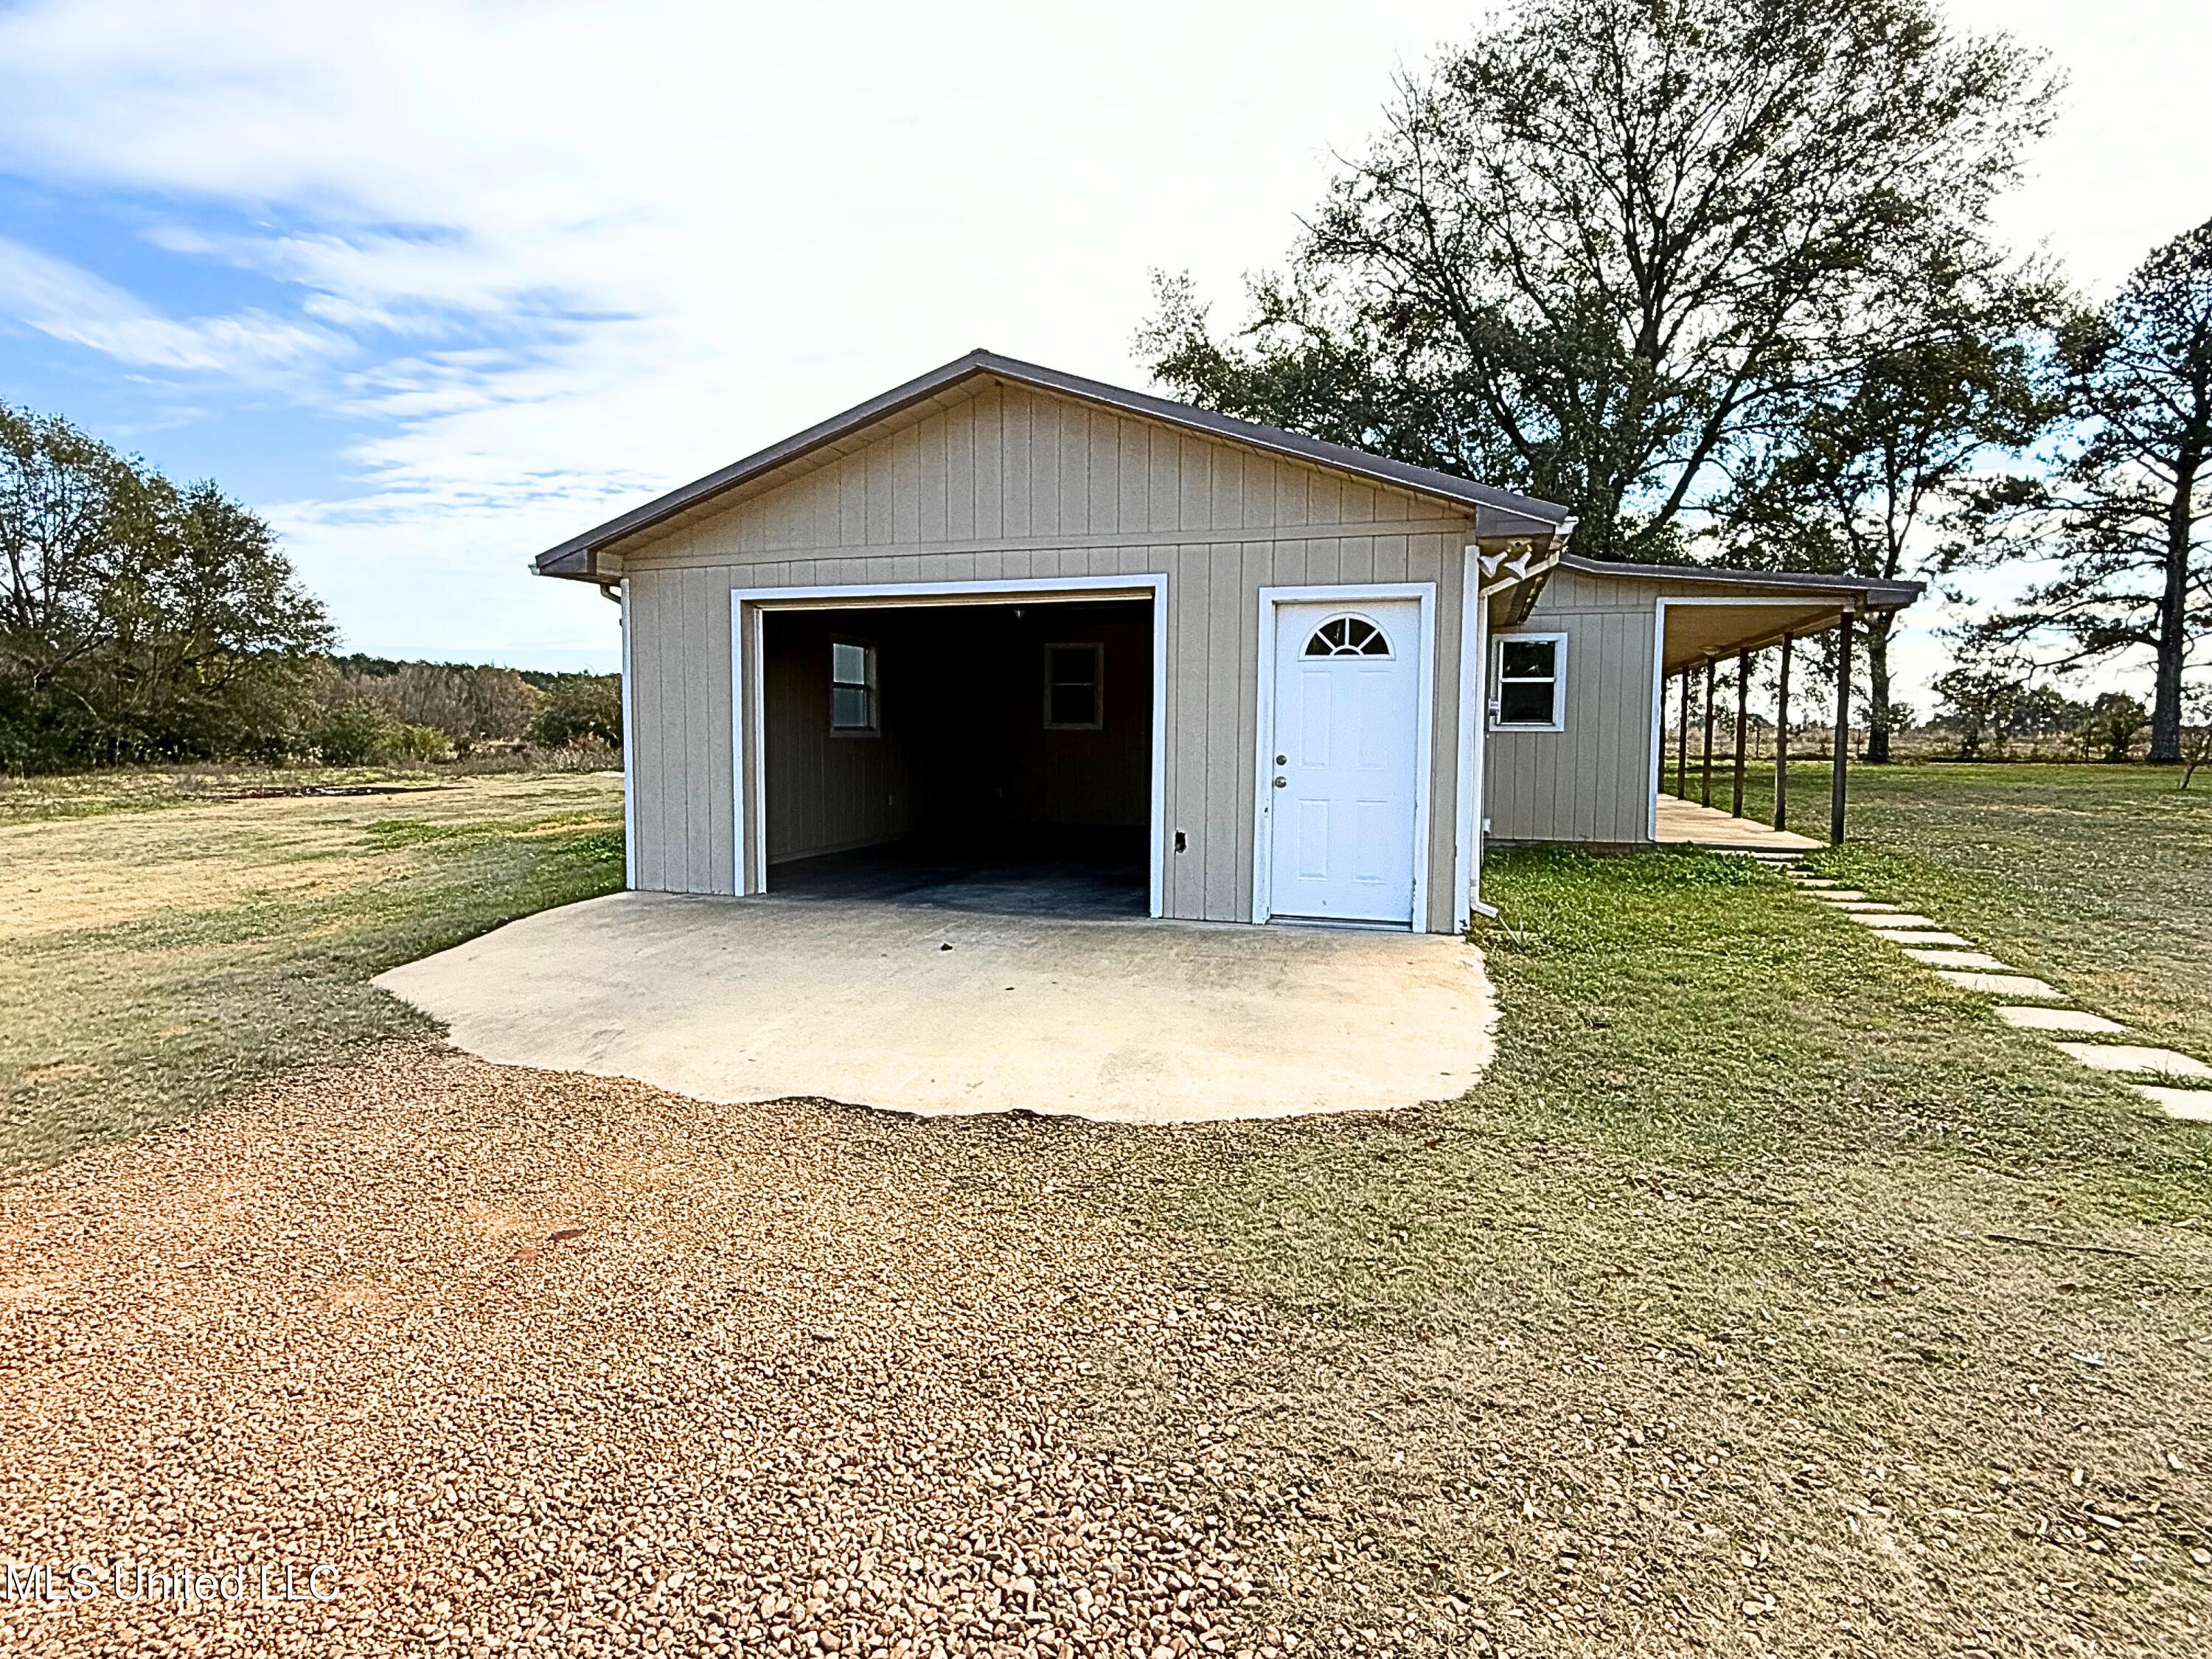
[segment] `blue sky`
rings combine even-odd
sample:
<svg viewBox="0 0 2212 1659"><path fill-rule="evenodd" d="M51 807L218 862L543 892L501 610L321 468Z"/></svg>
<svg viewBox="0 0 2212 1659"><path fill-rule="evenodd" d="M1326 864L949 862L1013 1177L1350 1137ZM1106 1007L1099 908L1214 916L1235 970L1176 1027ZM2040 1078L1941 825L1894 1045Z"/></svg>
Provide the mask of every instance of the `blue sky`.
<svg viewBox="0 0 2212 1659"><path fill-rule="evenodd" d="M179 477L211 476L270 517L356 649L554 667L612 665L612 611L589 590L529 578L528 556L625 507L979 344L1127 384L1142 384L1128 350L1154 266L1192 269L1204 290L1231 303L1243 273L1277 261L1340 151L1358 147L1399 70L1467 28L1471 9L1437 3L975 3L794 9L723 4L271 4L0 2L0 398L67 416ZM2107 0L2098 7L1972 0L1954 15L2045 46L2073 76L2065 116L2005 221L2017 241L2048 247L2086 287L2109 286L2148 246L2212 213L2197 170L2212 137L2200 90L2212 58L2212 9L2167 0Z"/></svg>

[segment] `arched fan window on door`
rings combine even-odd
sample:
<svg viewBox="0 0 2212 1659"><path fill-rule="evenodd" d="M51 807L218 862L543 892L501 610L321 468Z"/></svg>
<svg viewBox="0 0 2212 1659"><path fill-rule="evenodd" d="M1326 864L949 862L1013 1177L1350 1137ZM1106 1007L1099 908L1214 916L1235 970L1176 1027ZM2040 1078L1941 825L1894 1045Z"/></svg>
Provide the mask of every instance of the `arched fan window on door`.
<svg viewBox="0 0 2212 1659"><path fill-rule="evenodd" d="M1341 616L1326 622L1311 635L1302 653L1306 657L1363 656L1388 658L1391 655L1390 643L1379 628L1359 616Z"/></svg>

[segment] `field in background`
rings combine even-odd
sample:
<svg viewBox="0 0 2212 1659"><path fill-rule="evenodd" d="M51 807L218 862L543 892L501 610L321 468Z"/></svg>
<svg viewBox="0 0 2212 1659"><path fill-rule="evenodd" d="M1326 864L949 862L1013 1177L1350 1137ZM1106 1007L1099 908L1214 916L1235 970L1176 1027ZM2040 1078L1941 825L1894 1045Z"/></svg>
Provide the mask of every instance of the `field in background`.
<svg viewBox="0 0 2212 1659"><path fill-rule="evenodd" d="M0 826L100 814L287 795L335 795L362 787L423 787L489 776L603 775L618 787L621 763L603 746L560 749L480 745L465 759L397 766L266 766L225 762L94 769L27 776L0 775Z"/></svg>
<svg viewBox="0 0 2212 1659"><path fill-rule="evenodd" d="M187 772L122 772L12 783L0 790L0 851L11 878L0 902L0 1164L50 1160L87 1143L188 1115L271 1074L330 1060L423 1023L366 981L372 975L532 910L609 890L621 876L620 775L603 773L470 776L201 769ZM246 792L311 787L380 793L256 795Z"/></svg>

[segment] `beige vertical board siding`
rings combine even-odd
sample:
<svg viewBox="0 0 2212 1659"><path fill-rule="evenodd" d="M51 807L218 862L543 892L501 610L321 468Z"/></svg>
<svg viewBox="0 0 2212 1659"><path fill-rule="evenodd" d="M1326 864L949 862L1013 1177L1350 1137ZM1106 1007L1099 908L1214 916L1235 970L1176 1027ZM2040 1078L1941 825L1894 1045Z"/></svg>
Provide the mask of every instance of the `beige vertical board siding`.
<svg viewBox="0 0 2212 1659"><path fill-rule="evenodd" d="M703 711L703 732L715 735L705 744L710 813L708 827L709 852L705 885L696 890L726 894L735 890L735 862L739 830L736 823L732 746L731 741L733 686L731 633L728 626L730 580L726 568L702 571L705 590L697 603L703 641L702 679L692 690Z"/></svg>
<svg viewBox="0 0 2212 1659"><path fill-rule="evenodd" d="M1209 824L1204 795L1210 732L1205 718L1210 550L1202 545L1177 547L1168 553L1170 574L1169 659L1166 674L1168 756L1169 834L1182 830L1188 840L1182 854L1169 854L1171 880L1170 914L1183 916L1207 917L1207 871L1213 832L1229 833L1226 826Z"/></svg>
<svg viewBox="0 0 2212 1659"><path fill-rule="evenodd" d="M1557 732L1496 731L1491 734L1487 811L1494 842L1640 843L1649 840L1653 642L1658 584L1560 572L1553 577L1524 624L1498 634L1566 634L1565 730Z"/></svg>
<svg viewBox="0 0 2212 1659"><path fill-rule="evenodd" d="M684 808L689 753L686 744L688 724L683 673L684 637L680 596L681 572L670 570L653 584L655 635L665 642L653 666L658 687L659 741L667 763L657 774L661 786L657 817L661 830L655 885L665 890L682 890L688 870L688 823Z"/></svg>
<svg viewBox="0 0 2212 1659"><path fill-rule="evenodd" d="M701 892L731 891L735 826L729 723L731 685L726 574L708 569L646 569L633 574L632 710L638 884L647 890Z"/></svg>
<svg viewBox="0 0 2212 1659"><path fill-rule="evenodd" d="M1456 878L1456 832L1459 764L1457 708L1464 538L1431 535L1411 538L1393 537L1393 556L1404 558L1405 580L1435 582L1437 597L1434 612L1434 642L1427 854L1430 875L1427 884L1428 926L1433 932L1450 929L1458 904L1453 884Z"/></svg>
<svg viewBox="0 0 2212 1659"><path fill-rule="evenodd" d="M657 890L658 859L665 842L658 819L659 804L671 759L659 738L659 682L657 664L665 643L659 624L658 596L661 579L641 572L631 575L628 581L630 605L630 684L627 688L631 705L631 830L636 842L632 850L633 878L639 888Z"/></svg>
<svg viewBox="0 0 2212 1659"><path fill-rule="evenodd" d="M843 557L963 543L1081 542L1115 537L1168 545L1193 532L1456 520L1465 515L1448 506L1050 394L994 386L793 477L776 475L629 552L641 563L770 563L803 550L834 551Z"/></svg>
<svg viewBox="0 0 2212 1659"><path fill-rule="evenodd" d="M1182 829L1188 850L1164 854L1169 914L1223 921L1248 917L1252 884L1259 611L1261 587L1414 580L1437 584L1428 884L1431 926L1449 925L1452 893L1459 579L1470 526L1460 509L1063 398L994 384L804 471L731 498L626 552L635 610L633 712L639 884L672 890L726 892L750 826L736 822L731 738L731 588L1166 574L1170 580L1164 842ZM1519 783L1502 765L1492 799L1503 836ZM779 857L807 843L779 833L773 839ZM1588 661L1578 643L1571 674Z"/></svg>
<svg viewBox="0 0 2212 1659"><path fill-rule="evenodd" d="M1231 770L1242 774L1234 799L1234 817L1229 831L1235 853L1231 915L1249 921L1254 872L1255 817L1255 790L1261 702L1257 676L1257 591L1263 586L1304 580L1302 568L1290 573L1278 557L1283 544L1247 543L1239 549L1242 586L1251 598L1247 606L1255 616L1249 636L1253 643L1246 670L1238 676L1232 719L1235 731L1245 735L1232 748ZM1303 553L1304 544L1289 544L1291 548Z"/></svg>
<svg viewBox="0 0 2212 1659"><path fill-rule="evenodd" d="M1229 919L1249 912L1251 887L1249 819L1256 731L1243 730L1237 716L1241 685L1256 673L1258 629L1256 593L1251 620L1238 614L1248 587L1239 548L1231 545L1204 549L1205 581L1194 596L1206 608L1201 703L1176 711L1206 733L1205 792L1200 808L1208 828L1203 913L1210 918Z"/></svg>
<svg viewBox="0 0 2212 1659"><path fill-rule="evenodd" d="M684 569L677 598L682 608L687 672L684 690L688 726L696 720L703 729L709 724L715 700L708 687L708 666L714 656L708 635L712 622L707 606L708 573L699 569ZM710 746L694 741L687 729L685 753L701 755L707 765L686 768L684 805L686 823L685 891L713 891L712 848L712 799L715 769Z"/></svg>

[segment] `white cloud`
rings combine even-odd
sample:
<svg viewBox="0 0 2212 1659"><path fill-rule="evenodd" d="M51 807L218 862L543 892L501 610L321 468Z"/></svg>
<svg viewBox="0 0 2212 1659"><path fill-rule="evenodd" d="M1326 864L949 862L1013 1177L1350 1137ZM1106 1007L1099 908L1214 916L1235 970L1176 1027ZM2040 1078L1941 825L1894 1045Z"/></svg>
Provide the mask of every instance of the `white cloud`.
<svg viewBox="0 0 2212 1659"><path fill-rule="evenodd" d="M201 372L244 380L264 378L270 368L291 368L342 351L344 343L331 335L258 312L182 321L162 316L125 291L95 275L0 237L0 310L56 339L86 347L132 366Z"/></svg>

